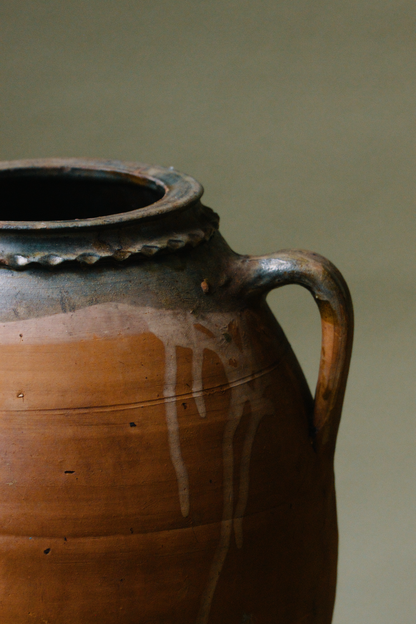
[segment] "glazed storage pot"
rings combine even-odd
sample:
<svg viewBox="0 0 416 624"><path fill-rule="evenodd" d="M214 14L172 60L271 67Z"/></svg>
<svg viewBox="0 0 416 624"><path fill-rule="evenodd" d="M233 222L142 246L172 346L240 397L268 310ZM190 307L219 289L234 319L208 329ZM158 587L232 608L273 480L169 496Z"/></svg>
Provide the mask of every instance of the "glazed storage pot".
<svg viewBox="0 0 416 624"><path fill-rule="evenodd" d="M195 180L172 169L107 161L53 160L1 164L0 171L2 206L0 228L0 335L1 363L0 406L0 608L2 624L330 624L336 585L337 531L333 469L334 448L351 352L352 310L347 287L337 269L321 256L305 251L284 251L264 257L241 256L232 251L218 232L218 216L199 202L203 190ZM312 292L322 317L322 350L318 383L314 401L290 345L264 300L270 289L297 282Z"/></svg>

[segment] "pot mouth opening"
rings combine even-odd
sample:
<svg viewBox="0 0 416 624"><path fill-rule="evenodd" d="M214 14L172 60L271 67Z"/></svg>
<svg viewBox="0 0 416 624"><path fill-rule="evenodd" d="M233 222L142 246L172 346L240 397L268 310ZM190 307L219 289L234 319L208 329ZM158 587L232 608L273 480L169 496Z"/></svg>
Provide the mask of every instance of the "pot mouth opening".
<svg viewBox="0 0 416 624"><path fill-rule="evenodd" d="M0 163L0 229L55 229L117 224L144 218L156 217L173 210L181 210L200 197L203 188L191 177L171 169L155 166L109 161L70 159L45 160Z"/></svg>
<svg viewBox="0 0 416 624"><path fill-rule="evenodd" d="M165 189L138 184L111 176L67 174L44 175L41 170L22 170L18 175L8 176L0 176L0 221L69 221L91 219L133 211L152 205L165 195Z"/></svg>

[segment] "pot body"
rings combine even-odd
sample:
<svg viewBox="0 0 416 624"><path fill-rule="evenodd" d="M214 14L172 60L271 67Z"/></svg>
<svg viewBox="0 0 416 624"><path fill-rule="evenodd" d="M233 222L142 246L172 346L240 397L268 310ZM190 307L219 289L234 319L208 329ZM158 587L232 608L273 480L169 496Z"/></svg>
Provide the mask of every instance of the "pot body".
<svg viewBox="0 0 416 624"><path fill-rule="evenodd" d="M22 271L6 268L0 271L1 302L0 315L1 381L0 392L0 602L3 623L110 624L330 623L335 595L337 535L332 453L320 453L311 442L312 397L292 350L261 293L254 296L234 287L244 280L241 258L232 252L217 231L199 245L151 257L131 255L130 259L85 265L68 261L55 268L31 263Z"/></svg>

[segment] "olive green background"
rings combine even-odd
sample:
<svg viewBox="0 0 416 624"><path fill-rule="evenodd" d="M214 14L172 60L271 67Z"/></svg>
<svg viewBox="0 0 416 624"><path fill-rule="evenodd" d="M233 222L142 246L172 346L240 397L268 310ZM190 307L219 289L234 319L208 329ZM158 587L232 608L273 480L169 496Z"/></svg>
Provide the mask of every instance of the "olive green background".
<svg viewBox="0 0 416 624"><path fill-rule="evenodd" d="M334 624L412 624L416 621L415 526L415 285L414 134L416 42L414 32L416 9L413 1L361 0L187 0L165 1L44 0L3 2L0 6L1 57L0 156L2 160L55 156L103 157L171 165L193 175L206 186L205 202L221 214L223 234L234 249L242 253L262 254L289 247L308 248L326 255L340 268L350 285L356 308L356 340L336 460L340 533L339 582ZM308 292L292 285L270 295L270 303L288 335L313 386L317 376L320 339L319 314Z"/></svg>

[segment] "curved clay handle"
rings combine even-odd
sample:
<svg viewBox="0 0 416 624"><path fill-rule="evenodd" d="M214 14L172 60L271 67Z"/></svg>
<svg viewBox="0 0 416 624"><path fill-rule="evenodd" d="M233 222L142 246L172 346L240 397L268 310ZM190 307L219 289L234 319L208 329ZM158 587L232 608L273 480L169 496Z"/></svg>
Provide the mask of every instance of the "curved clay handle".
<svg viewBox="0 0 416 624"><path fill-rule="evenodd" d="M243 275L242 284L245 295L264 293L287 284L300 284L311 292L319 308L322 325L322 342L320 366L315 396L313 418L313 434L315 445L319 447L335 440L339 423L351 356L353 333L353 308L348 286L337 268L325 258L315 253L301 250L283 250L274 254L261 257L247 257L242 261Z"/></svg>

